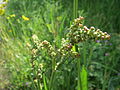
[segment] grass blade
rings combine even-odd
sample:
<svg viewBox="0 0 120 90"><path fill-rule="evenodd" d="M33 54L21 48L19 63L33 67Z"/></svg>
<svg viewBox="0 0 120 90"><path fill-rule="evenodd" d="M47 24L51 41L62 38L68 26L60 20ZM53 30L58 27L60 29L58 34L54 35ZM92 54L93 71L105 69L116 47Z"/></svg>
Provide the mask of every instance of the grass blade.
<svg viewBox="0 0 120 90"><path fill-rule="evenodd" d="M82 67L81 76L81 80L82 84L81 82L82 86L82 90L88 90L88 86L87 77L87 69L86 71L85 66Z"/></svg>
<svg viewBox="0 0 120 90"><path fill-rule="evenodd" d="M47 85L46 78L44 74L43 76L43 80L44 86L44 90L48 90Z"/></svg>

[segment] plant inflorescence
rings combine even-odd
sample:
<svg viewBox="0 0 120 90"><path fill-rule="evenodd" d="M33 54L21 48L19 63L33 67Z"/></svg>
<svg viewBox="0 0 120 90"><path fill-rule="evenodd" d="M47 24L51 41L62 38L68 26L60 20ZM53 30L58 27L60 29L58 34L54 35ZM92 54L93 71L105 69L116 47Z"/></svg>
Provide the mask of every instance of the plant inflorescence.
<svg viewBox="0 0 120 90"><path fill-rule="evenodd" d="M33 35L33 38L32 36L34 44L36 47L32 49L33 55L38 55L36 54L38 50L46 49L50 56L53 57L57 55L63 55L63 56L67 54L68 53L73 55L71 56L77 55L80 56L73 50L73 46L76 44L81 43L87 40L108 40L110 39L110 35L106 32L103 32L99 29L95 29L94 27L90 27L90 29L87 27L83 25L83 23L84 17L82 17L80 16L79 18L75 19L72 25L70 26L69 31L66 36L66 37L62 39L62 43L61 48L57 49L56 49L46 40L45 40L41 42L36 35ZM73 54L74 52L74 55Z"/></svg>
<svg viewBox="0 0 120 90"><path fill-rule="evenodd" d="M38 35L33 35L32 38L32 42L33 40L32 44L27 44L31 50L32 57L31 60L31 64L33 69L35 69L35 63L37 59L38 61L38 58L43 56L44 57L42 58L46 58L44 56L46 55L47 55L52 59L51 63L52 67L51 69L52 71L50 80L49 89L51 89L51 86L54 80L54 76L55 72L58 68L60 64L65 62L65 60L62 60L66 58L66 57L71 58L73 59L78 58L80 57L80 53L77 51L75 49L76 46L74 45L79 45L77 44L90 40L88 41L104 40L108 40L110 39L110 35L106 32L102 32L100 29L96 29L93 27L87 28L89 27L84 26L83 23L84 17L82 17L80 16L79 18L75 19L73 23L68 30L68 33L67 33L65 38L62 38L61 42L61 46L60 48L56 48L56 47L50 44L51 43L46 40L42 41L36 36ZM83 69L84 73L88 74L87 73L85 69L83 65L82 71ZM60 62L59 60L60 58ZM43 54L45 55L42 55Z"/></svg>

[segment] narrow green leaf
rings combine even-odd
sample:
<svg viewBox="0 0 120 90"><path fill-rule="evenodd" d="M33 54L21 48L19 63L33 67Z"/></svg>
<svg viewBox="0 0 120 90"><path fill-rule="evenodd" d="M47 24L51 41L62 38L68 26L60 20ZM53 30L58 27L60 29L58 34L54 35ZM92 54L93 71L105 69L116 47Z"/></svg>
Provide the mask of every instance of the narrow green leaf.
<svg viewBox="0 0 120 90"><path fill-rule="evenodd" d="M43 80L44 86L44 90L48 90L47 86L46 79L45 75L43 75Z"/></svg>
<svg viewBox="0 0 120 90"><path fill-rule="evenodd" d="M81 74L81 78L82 90L88 90L88 86L87 77L87 69L86 71L85 66L83 66L82 69Z"/></svg>

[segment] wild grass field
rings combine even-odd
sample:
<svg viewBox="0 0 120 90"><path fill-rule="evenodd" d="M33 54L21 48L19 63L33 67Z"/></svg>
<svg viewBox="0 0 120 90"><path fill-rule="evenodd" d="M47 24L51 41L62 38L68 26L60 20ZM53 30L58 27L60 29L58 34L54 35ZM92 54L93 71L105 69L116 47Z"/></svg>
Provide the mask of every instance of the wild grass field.
<svg viewBox="0 0 120 90"><path fill-rule="evenodd" d="M0 90L120 90L120 0L0 0Z"/></svg>

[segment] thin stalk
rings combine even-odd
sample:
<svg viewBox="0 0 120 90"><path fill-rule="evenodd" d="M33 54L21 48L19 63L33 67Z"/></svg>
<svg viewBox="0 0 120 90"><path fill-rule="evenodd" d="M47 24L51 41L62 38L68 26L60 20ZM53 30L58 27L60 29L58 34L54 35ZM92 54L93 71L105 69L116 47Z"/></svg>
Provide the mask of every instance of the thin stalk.
<svg viewBox="0 0 120 90"><path fill-rule="evenodd" d="M74 19L77 18L77 14L78 6L78 0L74 0L73 7L73 13Z"/></svg>
<svg viewBox="0 0 120 90"><path fill-rule="evenodd" d="M50 79L49 90L52 90L52 86L54 79L53 81L54 78L55 70L53 71L52 72Z"/></svg>
<svg viewBox="0 0 120 90"><path fill-rule="evenodd" d="M82 87L81 82L82 84L81 79L81 69L80 71L81 66L80 59L77 60L78 73L78 90L82 90Z"/></svg>
<svg viewBox="0 0 120 90"><path fill-rule="evenodd" d="M50 90L52 90L52 86L55 86L53 85L52 85L54 80L55 70L56 72L55 68L56 64L55 57L52 61L52 73L50 78L49 89Z"/></svg>
<svg viewBox="0 0 120 90"><path fill-rule="evenodd" d="M107 71L107 67L106 69L107 66L106 57L104 58L105 60L104 59L105 67L103 79L105 81L103 83L102 90L105 90L106 86L106 83L107 79L106 81Z"/></svg>
<svg viewBox="0 0 120 90"><path fill-rule="evenodd" d="M83 53L84 65L86 66L87 63L86 58L86 53L87 55L86 50L86 43L85 41L83 49Z"/></svg>
<svg viewBox="0 0 120 90"><path fill-rule="evenodd" d="M77 62L78 74L78 90L82 90L81 79L81 71L80 70L81 66L80 59L78 59ZM73 7L73 13L74 19L77 18L77 14L78 6L78 0L74 0ZM75 51L78 52L78 47L79 46L75 45Z"/></svg>
<svg viewBox="0 0 120 90"><path fill-rule="evenodd" d="M78 74L78 90L82 90L82 86L81 77L81 72L80 68L82 67L81 64L80 59L78 59L77 62ZM78 47L79 46L75 45L75 51L78 52Z"/></svg>
<svg viewBox="0 0 120 90"><path fill-rule="evenodd" d="M17 33L15 33L13 25L11 21L9 19L8 21L11 27L14 38L16 34Z"/></svg>

